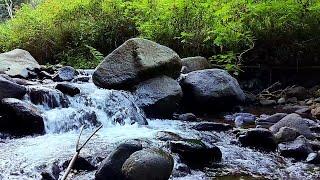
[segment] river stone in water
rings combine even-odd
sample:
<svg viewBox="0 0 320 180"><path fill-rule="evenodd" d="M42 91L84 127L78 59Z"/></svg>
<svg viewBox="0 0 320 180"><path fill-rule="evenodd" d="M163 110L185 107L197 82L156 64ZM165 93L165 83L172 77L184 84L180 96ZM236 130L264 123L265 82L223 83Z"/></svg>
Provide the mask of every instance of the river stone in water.
<svg viewBox="0 0 320 180"><path fill-rule="evenodd" d="M244 135L240 135L239 138L240 143L244 146L255 148L266 151L273 151L276 149L277 145L274 137L272 133L268 129L260 128L256 128L252 129L249 129Z"/></svg>
<svg viewBox="0 0 320 180"><path fill-rule="evenodd" d="M284 143L280 143L278 146L280 154L281 155L285 157L290 157L294 158L298 160L305 160L309 154L309 153L313 152L310 144L306 138L302 136L300 136L293 141Z"/></svg>
<svg viewBox="0 0 320 180"><path fill-rule="evenodd" d="M98 86L103 88L122 89L126 89L130 88L140 82L147 79L155 77L161 75L166 75L175 78L179 76L181 68L181 60L177 53L169 48L148 40L139 38L133 38L128 40L123 44L106 57L96 69L93 75L93 82Z"/></svg>
<svg viewBox="0 0 320 180"><path fill-rule="evenodd" d="M66 67L63 67L57 70L59 71L54 75L53 79L55 80L53 81L69 81L73 80L77 73L75 69L73 67L69 66L64 66Z"/></svg>
<svg viewBox="0 0 320 180"><path fill-rule="evenodd" d="M256 120L256 125L262 126L266 128L268 128L278 122L283 118L289 114L286 113L278 113L274 114L270 116L265 117L261 117Z"/></svg>
<svg viewBox="0 0 320 180"><path fill-rule="evenodd" d="M197 124L191 127L194 129L200 131L227 131L233 128L232 127L230 124L223 123L207 122L199 122L201 123L197 123Z"/></svg>
<svg viewBox="0 0 320 180"><path fill-rule="evenodd" d="M63 83L59 83L54 87L59 90L63 93L71 96L76 96L74 95L80 94L80 89L75 86L71 84Z"/></svg>
<svg viewBox="0 0 320 180"><path fill-rule="evenodd" d="M220 150L217 146L214 146L214 145L210 147L205 144L200 140L192 139L188 139L190 140L178 141L171 141L170 144L170 148L172 152L177 153L182 157L182 158L190 167L195 168L200 168L213 162L217 162L221 161L222 155L221 151Z"/></svg>
<svg viewBox="0 0 320 180"><path fill-rule="evenodd" d="M133 93L138 97L136 102L138 106L144 110L148 117L161 118L171 117L172 115L177 109L182 98L182 90L178 82L173 79L166 76L163 76L155 78L143 82L136 86L136 91Z"/></svg>
<svg viewBox="0 0 320 180"><path fill-rule="evenodd" d="M12 98L6 98L2 100L1 108L1 112L6 116L5 118L1 119L0 126L1 129L8 132L18 136L23 135L43 134L44 132L44 126L43 117L41 116L41 112L38 110L36 106L20 100Z"/></svg>
<svg viewBox="0 0 320 180"><path fill-rule="evenodd" d="M129 141L119 145L107 158L103 160L98 169L95 175L95 180L111 180L109 179L116 180L121 180L123 179L123 175L121 171L121 169L125 161L129 158L131 154L137 151L142 150L142 144L137 141Z"/></svg>
<svg viewBox="0 0 320 180"><path fill-rule="evenodd" d="M278 132L274 135L278 143L284 142L291 141L297 138L300 134L297 130L292 128L286 127L281 127Z"/></svg>
<svg viewBox="0 0 320 180"><path fill-rule="evenodd" d="M69 103L69 101L64 94L60 91L55 89L51 89L46 87L36 86L38 87L32 87L30 88L28 93L30 97L31 102L38 105L39 104L47 106L49 108L63 107L67 107Z"/></svg>
<svg viewBox="0 0 320 180"><path fill-rule="evenodd" d="M295 129L301 134L308 138L313 138L313 136L308 125L307 121L306 121L300 116L297 114L293 113L288 115L283 118L278 122L269 128L272 132L273 133L277 133L281 127L287 127Z"/></svg>
<svg viewBox="0 0 320 180"><path fill-rule="evenodd" d="M184 97L187 106L192 109L196 109L202 111L206 110L211 112L213 110L224 109L237 104L237 103L244 102L245 96L236 79L229 74L225 71L220 69L208 69L206 70L202 70L191 72L181 79L180 83L183 89Z"/></svg>
<svg viewBox="0 0 320 180"><path fill-rule="evenodd" d="M122 167L122 171L124 175L125 179L132 180L168 180L171 174L173 169L174 163L173 157L169 154L160 149L143 149L132 154L125 162Z"/></svg>
<svg viewBox="0 0 320 180"><path fill-rule="evenodd" d="M21 49L14 49L14 50L4 53L0 54L0 72L3 72L8 75L14 77L20 77L27 78L31 72L32 71L36 69L40 69L40 66L37 61L33 58L29 52Z"/></svg>
<svg viewBox="0 0 320 180"><path fill-rule="evenodd" d="M182 73L187 73L198 70L209 69L211 68L211 64L209 62L206 58L199 56L195 56L197 57L192 57L184 58L180 61L182 61L182 66L186 68L183 68Z"/></svg>
<svg viewBox="0 0 320 180"><path fill-rule="evenodd" d="M25 87L18 84L10 80L12 79L8 77L5 77L5 75L0 75L0 100L4 98L21 98L25 95L27 91Z"/></svg>

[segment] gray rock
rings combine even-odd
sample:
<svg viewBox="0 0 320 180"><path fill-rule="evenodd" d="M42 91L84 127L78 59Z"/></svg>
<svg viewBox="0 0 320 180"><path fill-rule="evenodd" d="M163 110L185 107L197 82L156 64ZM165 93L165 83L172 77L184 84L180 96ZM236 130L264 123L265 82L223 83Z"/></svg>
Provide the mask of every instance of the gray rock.
<svg viewBox="0 0 320 180"><path fill-rule="evenodd" d="M207 122L202 122L197 124L193 126L192 125L192 129L194 129L200 131L227 131L232 129L232 126L229 124L223 123Z"/></svg>
<svg viewBox="0 0 320 180"><path fill-rule="evenodd" d="M47 106L47 108L66 107L68 106L69 102L69 101L66 97L62 92L58 90L40 86L35 86L37 87L33 87L29 88L29 92L28 92L31 102L37 105L40 104L46 106Z"/></svg>
<svg viewBox="0 0 320 180"><path fill-rule="evenodd" d="M40 69L40 66L36 60L32 57L30 53L24 50L20 49L14 49L14 50L4 53L0 54L0 72L3 72L8 75L12 77L19 77L28 78L29 74L34 70L36 69Z"/></svg>
<svg viewBox="0 0 320 180"><path fill-rule="evenodd" d="M122 172L124 175L125 179L134 180L168 180L172 172L174 164L173 157L169 154L160 149L143 149L132 154L125 162L122 167Z"/></svg>
<svg viewBox="0 0 320 180"><path fill-rule="evenodd" d="M245 95L239 85L236 79L229 74L225 71L220 69L209 69L205 70L202 70L191 72L181 79L180 83L183 89L184 95L184 99L188 107L194 110L196 109L202 111L209 110L210 111L214 110L225 109L237 104L245 101Z"/></svg>
<svg viewBox="0 0 320 180"><path fill-rule="evenodd" d="M182 121L198 121L198 119L195 114L191 113L186 113L178 115L177 119L181 120Z"/></svg>
<svg viewBox="0 0 320 180"><path fill-rule="evenodd" d="M194 139L188 139L190 140L176 141L171 141L170 144L170 148L172 152L177 153L182 157L182 158L190 167L195 168L200 168L213 162L217 162L221 161L222 156L222 152L220 150L217 146L213 145L211 147L206 145L202 141Z"/></svg>
<svg viewBox="0 0 320 180"><path fill-rule="evenodd" d="M278 99L277 103L280 104L285 104L286 103L286 99L282 97Z"/></svg>
<svg viewBox="0 0 320 180"><path fill-rule="evenodd" d="M58 82L65 81L70 81L74 79L74 78L77 74L76 70L72 67L70 66L67 66L63 67L58 69L58 70L55 74L53 78L54 81L60 81Z"/></svg>
<svg viewBox="0 0 320 180"><path fill-rule="evenodd" d="M280 154L281 155L285 157L290 157L294 158L298 160L305 160L307 157L312 151L311 145L310 145L305 137L301 136L300 136L294 140L294 141L282 143L279 144L278 147Z"/></svg>
<svg viewBox="0 0 320 180"><path fill-rule="evenodd" d="M298 102L298 101L297 97L291 97L287 99L287 103L293 103L294 104Z"/></svg>
<svg viewBox="0 0 320 180"><path fill-rule="evenodd" d="M152 78L161 75L166 75L175 78L179 76L181 68L181 60L179 56L174 51L169 48L148 40L139 38L132 38L127 41L119 47L106 57L96 69L93 75L93 82L98 86L104 88L121 89L125 89L130 88L140 82L144 80Z"/></svg>
<svg viewBox="0 0 320 180"><path fill-rule="evenodd" d="M11 78L0 75L0 100L4 98L21 98L26 94L27 90L25 87L14 82L13 81Z"/></svg>
<svg viewBox="0 0 320 180"><path fill-rule="evenodd" d="M278 132L274 135L278 143L284 142L291 141L295 140L300 134L297 130L292 128L286 127L281 127Z"/></svg>
<svg viewBox="0 0 320 180"><path fill-rule="evenodd" d="M40 110L38 110L36 106L20 100L12 98L4 98L6 99L2 99L0 111L1 111L1 113L5 115L5 117L1 119L0 125L0 129L13 135L21 136L28 135L39 134L43 134L44 132L44 121L42 116Z"/></svg>
<svg viewBox="0 0 320 180"><path fill-rule="evenodd" d="M162 141L177 141L182 140L182 136L181 138L179 135L172 132L166 131L159 131L158 133L157 131L156 138Z"/></svg>
<svg viewBox="0 0 320 180"><path fill-rule="evenodd" d="M244 146L249 147L256 148L265 151L273 151L276 149L277 145L276 141L272 133L268 129L260 128L255 128L253 129L249 129L244 135L240 135L239 138L240 143Z"/></svg>
<svg viewBox="0 0 320 180"><path fill-rule="evenodd" d="M299 100L303 100L309 97L309 93L307 89L303 87L299 86L291 88L290 88L286 91L286 95L288 98L295 97Z"/></svg>
<svg viewBox="0 0 320 180"><path fill-rule="evenodd" d="M288 115L287 113L277 113L275 114L274 114L270 116L265 117L261 117L256 120L256 125L258 125L268 128L279 121L284 117Z"/></svg>
<svg viewBox="0 0 320 180"><path fill-rule="evenodd" d="M318 152L314 152L312 153L311 153L307 156L306 161L307 163L314 164L320 164L320 153Z"/></svg>
<svg viewBox="0 0 320 180"><path fill-rule="evenodd" d="M283 118L278 122L269 128L273 133L277 133L281 127L287 127L295 129L301 134L308 138L313 138L313 136L311 132L307 122L300 116L297 114L293 113L288 115Z"/></svg>
<svg viewBox="0 0 320 180"><path fill-rule="evenodd" d="M182 61L182 66L184 66L185 67L182 73L186 73L185 74L190 72L199 70L210 69L211 67L211 65L209 61L205 58L200 56L195 56L197 57L192 57L184 58L180 61Z"/></svg>
<svg viewBox="0 0 320 180"><path fill-rule="evenodd" d="M178 108L180 102L182 98L182 90L178 82L166 76L162 76L160 77L154 78L143 82L136 86L136 89L134 93L137 97L136 102L139 107L142 108L148 117L161 118L165 118L172 117L172 115Z"/></svg>
<svg viewBox="0 0 320 180"><path fill-rule="evenodd" d="M261 105L264 106L271 106L276 104L277 102L274 100L265 99L261 99L260 102Z"/></svg>
<svg viewBox="0 0 320 180"><path fill-rule="evenodd" d="M111 180L109 179L117 180L121 180L124 178L121 169L126 160L130 157L130 155L137 151L142 150L142 144L136 141L130 141L121 144L104 160L103 160L98 169L95 175L95 180Z"/></svg>

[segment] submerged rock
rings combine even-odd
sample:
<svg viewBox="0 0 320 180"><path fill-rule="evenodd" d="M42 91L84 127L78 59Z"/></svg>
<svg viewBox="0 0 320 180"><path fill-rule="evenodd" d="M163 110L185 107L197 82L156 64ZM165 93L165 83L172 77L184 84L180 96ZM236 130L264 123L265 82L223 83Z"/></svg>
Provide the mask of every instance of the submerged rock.
<svg viewBox="0 0 320 180"><path fill-rule="evenodd" d="M182 66L186 68L183 68L182 73L188 73L194 71L206 69L210 69L211 67L211 65L209 61L205 58L200 56L195 56L197 57L192 57L184 58L180 61L182 61Z"/></svg>
<svg viewBox="0 0 320 180"><path fill-rule="evenodd" d="M72 169L76 170L91 171L98 169L93 165L86 159L80 156L78 156L78 157L75 161L72 167ZM67 160L69 161L65 161L62 166L65 170L68 166L71 160Z"/></svg>
<svg viewBox="0 0 320 180"><path fill-rule="evenodd" d="M174 164L173 158L171 155L164 151L160 149L142 149L144 150L137 151L130 156L125 162L122 167L122 172L125 178L123 179L134 180L168 180L172 172Z"/></svg>
<svg viewBox="0 0 320 180"><path fill-rule="evenodd" d="M70 81L74 79L74 78L77 74L76 70L73 67L69 66L64 66L66 67L59 68L55 75L54 74L53 80L56 81Z"/></svg>
<svg viewBox="0 0 320 180"><path fill-rule="evenodd" d="M0 110L5 116L5 117L1 119L0 125L0 129L11 134L20 136L23 135L44 134L44 123L43 118L40 111L38 110L36 106L20 100L12 98L6 98L2 100L1 105L1 110Z"/></svg>
<svg viewBox="0 0 320 180"><path fill-rule="evenodd" d="M17 77L28 78L31 73L36 69L40 69L40 66L37 61L33 58L29 52L21 49L14 49L14 50L4 53L0 54L0 72L3 72L8 75L12 77Z"/></svg>
<svg viewBox="0 0 320 180"><path fill-rule="evenodd" d="M172 132L166 131L159 131L158 133L157 131L156 138L162 141L177 141L182 140L182 136L181 138L179 135Z"/></svg>
<svg viewBox="0 0 320 180"><path fill-rule="evenodd" d="M180 102L182 98L182 90L178 82L173 79L166 76L162 76L160 77L154 78L143 82L136 86L136 89L134 93L137 97L136 104L141 108L142 108L148 117L161 118L170 118L175 111L177 111Z"/></svg>
<svg viewBox="0 0 320 180"><path fill-rule="evenodd" d="M184 96L184 100L186 104L190 109L202 111L210 111L228 108L232 106L245 101L245 95L239 85L236 79L235 79L229 74L225 71L220 69L209 69L205 70L201 70L192 72L186 75L180 82L183 90Z"/></svg>
<svg viewBox="0 0 320 180"><path fill-rule="evenodd" d="M124 178L121 169L126 160L130 157L130 155L137 151L142 150L142 144L136 141L130 141L121 144L101 163L95 175L95 180L107 180L111 179L116 180L121 180Z"/></svg>
<svg viewBox="0 0 320 180"><path fill-rule="evenodd" d="M272 132L267 129L261 128L255 128L253 129L249 129L244 135L240 135L239 138L240 143L244 146L246 146L259 149L265 151L273 151L277 148L277 144Z"/></svg>
<svg viewBox="0 0 320 180"><path fill-rule="evenodd" d="M177 153L182 157L182 158L190 167L195 168L200 168L213 162L217 162L221 161L222 155L222 153L218 147L214 145L210 147L205 144L201 141L200 140L190 139L191 140L177 141L171 141L170 144L170 148L172 152Z"/></svg>
<svg viewBox="0 0 320 180"><path fill-rule="evenodd" d="M192 113L186 113L184 114L180 114L176 116L178 117L175 117L179 120L184 121L198 121L198 119L196 115Z"/></svg>
<svg viewBox="0 0 320 180"><path fill-rule="evenodd" d="M281 127L287 127L295 129L301 134L308 138L312 138L313 136L308 125L307 121L305 120L300 116L297 114L293 113L288 115L283 118L278 122L269 128L273 133L277 133Z"/></svg>
<svg viewBox="0 0 320 180"><path fill-rule="evenodd" d="M311 146L306 138L302 136L297 137L294 141L282 143L279 144L278 147L280 154L281 155L285 157L290 157L294 158L298 160L305 160L309 154L310 152L311 154L312 150Z"/></svg>
<svg viewBox="0 0 320 180"><path fill-rule="evenodd" d="M7 77L3 76L5 75L0 75L0 100L4 98L21 98L26 94L27 90L24 86L19 85L12 80L11 78Z"/></svg>
<svg viewBox="0 0 320 180"><path fill-rule="evenodd" d="M80 94L80 89L75 86L71 84L63 83L59 83L54 87L59 90L63 93L71 96L76 96L74 95Z"/></svg>
<svg viewBox="0 0 320 180"><path fill-rule="evenodd" d="M133 38L128 40L123 44L106 57L96 69L93 75L93 82L98 86L103 88L122 89L126 89L130 88L140 82L160 75L166 75L175 78L179 76L181 68L181 60L177 53L176 53L171 49L151 41L145 39L137 38Z"/></svg>

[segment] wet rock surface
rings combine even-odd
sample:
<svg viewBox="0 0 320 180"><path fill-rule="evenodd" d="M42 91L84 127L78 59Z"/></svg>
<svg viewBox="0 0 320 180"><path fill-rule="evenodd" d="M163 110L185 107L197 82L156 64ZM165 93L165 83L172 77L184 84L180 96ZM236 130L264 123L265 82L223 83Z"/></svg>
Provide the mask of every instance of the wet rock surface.
<svg viewBox="0 0 320 180"><path fill-rule="evenodd" d="M12 80L11 78L7 77L4 75L0 75L0 100L4 98L21 98L26 94L27 90L24 86L19 85Z"/></svg>
<svg viewBox="0 0 320 180"><path fill-rule="evenodd" d="M61 91L52 89L51 88L41 87L31 87L29 90L28 94L29 94L31 102L35 104L47 105L50 108L63 107L67 107L69 103L68 99L65 96Z"/></svg>
<svg viewBox="0 0 320 180"><path fill-rule="evenodd" d="M277 144L275 138L272 133L272 132L267 129L261 128L255 128L253 129L249 129L244 135L240 135L239 138L240 143L244 146L248 146L254 148L255 148L266 151L273 151L277 148Z"/></svg>
<svg viewBox="0 0 320 180"><path fill-rule="evenodd" d="M75 86L71 85L72 84L62 83L58 83L55 87L55 88L63 93L71 96L76 96L74 95L80 94L80 89Z"/></svg>
<svg viewBox="0 0 320 180"><path fill-rule="evenodd" d="M309 154L309 153L313 152L311 146L305 137L301 136L300 136L293 141L284 143L280 143L278 146L279 151L282 156L286 157L290 157L294 158L298 160L305 160Z"/></svg>
<svg viewBox="0 0 320 180"><path fill-rule="evenodd" d="M76 70L72 67L70 66L66 66L61 68L56 72L56 73L53 78L54 81L59 81L57 82L64 81L70 81L74 79L74 78L77 74Z"/></svg>
<svg viewBox="0 0 320 180"><path fill-rule="evenodd" d="M207 122L202 122L197 124L191 127L194 129L200 131L227 131L232 129L233 127L229 124L223 123Z"/></svg>

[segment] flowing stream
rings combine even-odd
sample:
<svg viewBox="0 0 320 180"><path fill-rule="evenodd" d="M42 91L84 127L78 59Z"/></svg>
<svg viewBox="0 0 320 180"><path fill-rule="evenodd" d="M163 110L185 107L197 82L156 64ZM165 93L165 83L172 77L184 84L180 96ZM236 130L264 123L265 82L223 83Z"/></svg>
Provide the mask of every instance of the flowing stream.
<svg viewBox="0 0 320 180"><path fill-rule="evenodd" d="M304 179L312 179L319 176L319 170L316 166L310 165L300 162L295 163L288 159L284 159L277 155L272 153L263 153L250 149L242 147L236 142L236 137L232 133L216 132L199 132L190 128L195 123L173 120L147 119L149 125L139 125L133 121L145 118L142 112L135 104L133 96L129 92L101 89L97 88L92 82L75 84L81 91L81 94L72 97L68 96L69 106L52 108L46 103L37 106L41 109L45 120L45 127L46 131L45 135L19 138L14 139L1 137L0 142L0 179L41 179L41 172L46 168L58 161L62 162L71 158L75 152L75 144L79 133L80 127L84 125L85 127L81 143L98 125L103 124L103 128L93 137L80 153L80 157L90 157L93 163L99 162L99 159L105 158L119 143L131 139L138 139L142 140L149 146L157 146L167 150L167 143L162 141L157 140L156 136L158 131L166 131L173 132L183 137L200 139L209 144L215 144L221 149L223 156L222 162L212 167L206 168L201 171L192 171L191 174L180 176L175 173L180 165L175 154L175 169L171 178L174 179L210 179L213 177L220 177L220 179L227 179L232 178L239 179L248 177L249 179L253 177L271 179L278 177ZM92 179L94 176L94 172L84 172L74 176L75 179ZM50 84L44 88L53 88L55 84ZM54 95L47 98L57 98L58 102L60 97ZM30 97L26 96L24 101L30 101ZM43 88L43 85L38 85L39 87Z"/></svg>

